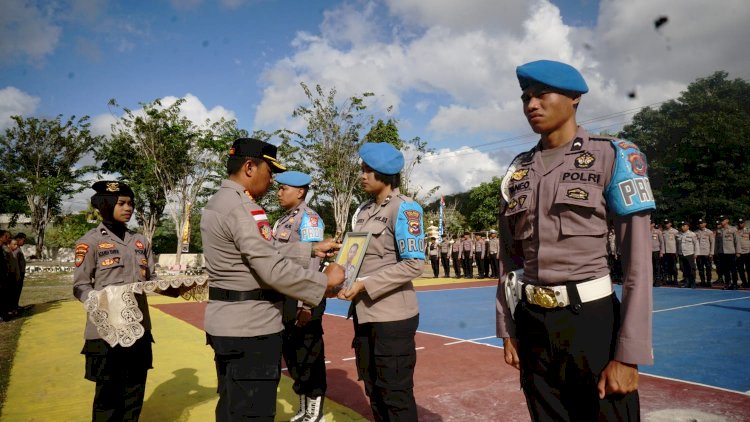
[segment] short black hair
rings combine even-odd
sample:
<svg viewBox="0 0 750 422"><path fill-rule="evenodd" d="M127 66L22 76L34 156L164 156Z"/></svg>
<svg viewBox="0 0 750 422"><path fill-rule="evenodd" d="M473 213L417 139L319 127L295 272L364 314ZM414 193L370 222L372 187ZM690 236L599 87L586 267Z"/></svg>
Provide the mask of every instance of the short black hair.
<svg viewBox="0 0 750 422"><path fill-rule="evenodd" d="M244 165L247 161L251 161L256 167L264 160L259 158L253 157L242 157L232 156L227 161L227 175L232 175L238 172Z"/></svg>
<svg viewBox="0 0 750 422"><path fill-rule="evenodd" d="M26 239L27 237L26 233L20 232L14 236L14 239Z"/></svg>
<svg viewBox="0 0 750 422"><path fill-rule="evenodd" d="M393 175L388 175L378 172L373 169L374 176L375 180L379 181L387 185L390 185L391 189L399 188L401 179L400 176L400 172Z"/></svg>

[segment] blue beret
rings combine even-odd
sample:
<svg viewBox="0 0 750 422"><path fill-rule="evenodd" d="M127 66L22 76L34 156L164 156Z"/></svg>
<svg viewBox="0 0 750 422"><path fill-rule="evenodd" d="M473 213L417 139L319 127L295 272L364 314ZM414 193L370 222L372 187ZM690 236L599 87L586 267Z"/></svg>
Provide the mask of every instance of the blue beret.
<svg viewBox="0 0 750 422"><path fill-rule="evenodd" d="M540 83L560 90L583 94L588 92L588 86L580 73L573 67L567 64L559 62L546 60L539 60L522 65L517 67L516 72L522 91L535 83Z"/></svg>
<svg viewBox="0 0 750 422"><path fill-rule="evenodd" d="M287 185L293 187L302 187L306 186L310 184L312 179L310 175L297 171L287 171L276 176L275 177L275 181L280 184Z"/></svg>
<svg viewBox="0 0 750 422"><path fill-rule="evenodd" d="M359 154L363 162L372 169L382 174L389 175L394 175L400 172L404 165L404 159L403 154L392 145L388 143L366 143L359 149Z"/></svg>

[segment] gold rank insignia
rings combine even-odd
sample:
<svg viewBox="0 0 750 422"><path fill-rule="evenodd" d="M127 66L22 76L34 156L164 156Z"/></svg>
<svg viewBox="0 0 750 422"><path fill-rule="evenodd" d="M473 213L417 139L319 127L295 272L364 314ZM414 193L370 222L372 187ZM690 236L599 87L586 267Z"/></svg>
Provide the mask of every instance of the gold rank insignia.
<svg viewBox="0 0 750 422"><path fill-rule="evenodd" d="M105 267L108 266L110 266L116 264L120 262L120 258L118 257L112 257L114 258L109 258L102 261L101 260L101 265Z"/></svg>
<svg viewBox="0 0 750 422"><path fill-rule="evenodd" d="M112 243L106 242L102 242L97 245L99 249L111 249L115 247L116 246Z"/></svg>
<svg viewBox="0 0 750 422"><path fill-rule="evenodd" d="M595 157L591 153L587 152L584 152L578 156L575 160L575 164L574 164L576 168L589 168L593 165L595 161Z"/></svg>
<svg viewBox="0 0 750 422"><path fill-rule="evenodd" d="M575 188L567 190L566 195L568 197L572 199L581 200L587 200L589 196L588 192L580 188Z"/></svg>
<svg viewBox="0 0 750 422"><path fill-rule="evenodd" d="M109 192L117 192L120 190L119 187L119 183L117 182L109 182L108 184L107 182L106 190Z"/></svg>
<svg viewBox="0 0 750 422"><path fill-rule="evenodd" d="M529 170L527 169L519 169L514 172L511 176L511 180L515 181L519 181L523 179L527 176Z"/></svg>

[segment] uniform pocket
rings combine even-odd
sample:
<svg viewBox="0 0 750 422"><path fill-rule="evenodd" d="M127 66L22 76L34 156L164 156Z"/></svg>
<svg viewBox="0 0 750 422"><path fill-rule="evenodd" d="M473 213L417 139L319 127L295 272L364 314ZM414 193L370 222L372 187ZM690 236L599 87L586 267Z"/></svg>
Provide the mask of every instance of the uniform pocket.
<svg viewBox="0 0 750 422"><path fill-rule="evenodd" d="M376 220L368 222L366 226L361 229L369 232L372 234L372 238L365 252L365 255L372 255L380 257L383 257L385 253L385 247L383 243L382 238L388 227L386 223Z"/></svg>
<svg viewBox="0 0 750 422"><path fill-rule="evenodd" d="M604 205L602 201L603 189L597 185L586 185L574 183L560 183L555 198L555 207L560 217L561 234L565 236L576 236L580 235L593 236L604 235L607 231L607 225L604 216Z"/></svg>

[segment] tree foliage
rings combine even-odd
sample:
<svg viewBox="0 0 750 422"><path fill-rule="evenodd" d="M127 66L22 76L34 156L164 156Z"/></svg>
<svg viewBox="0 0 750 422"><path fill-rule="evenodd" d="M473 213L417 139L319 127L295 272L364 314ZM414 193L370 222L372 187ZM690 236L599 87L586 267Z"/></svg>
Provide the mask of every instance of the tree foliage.
<svg viewBox="0 0 750 422"><path fill-rule="evenodd" d="M750 185L750 162L747 158L747 141L750 137L750 83L741 79L729 80L727 72L719 71L708 77L695 80L678 99L664 103L658 110L647 108L635 115L631 124L624 127L619 137L635 141L648 157L650 182L657 202L657 216L692 221L700 217L711 218L724 214L747 218L750 212L750 201L747 196Z"/></svg>
<svg viewBox="0 0 750 422"><path fill-rule="evenodd" d="M46 242L47 248L51 251L61 248L73 248L77 240L87 233L91 229L97 226L98 222L89 218L95 214L91 210L63 216L58 216L55 220L54 224L48 231L46 238Z"/></svg>
<svg viewBox="0 0 750 422"><path fill-rule="evenodd" d="M6 186L15 189L15 193L9 193L17 207L20 198L25 198L31 217L32 229L36 238L36 256L41 257L44 249L46 229L51 220L60 212L62 200L83 189L80 181L85 175L93 170L93 166L81 166L80 162L88 154L92 153L96 145L101 141L101 137L93 136L90 132L90 125L88 115L77 119L73 115L63 122L61 114L53 119L30 117L12 116L15 126L6 129L5 136L0 139L0 154L3 158L0 165L3 175L8 178L3 181Z"/></svg>
<svg viewBox="0 0 750 422"><path fill-rule="evenodd" d="M150 215L142 214L138 221L158 222L157 214L162 201L166 201L165 209L179 231L175 230L176 242L176 261L179 265L183 241L182 232L194 207L200 199L212 193L225 174L226 155L234 138L248 134L237 128L235 120L220 119L216 121L193 122L182 113L181 107L185 100L179 99L168 106L163 104L159 98L150 103L141 103L142 111L136 112L118 105L115 100L110 100L110 105L122 108L124 115L113 127L113 143L128 143L132 146L133 162L123 163L116 159L109 160L111 171L126 172L132 177L144 177L135 183L143 198L147 198ZM133 170L133 164L142 168ZM106 155L111 158L111 151Z"/></svg>

